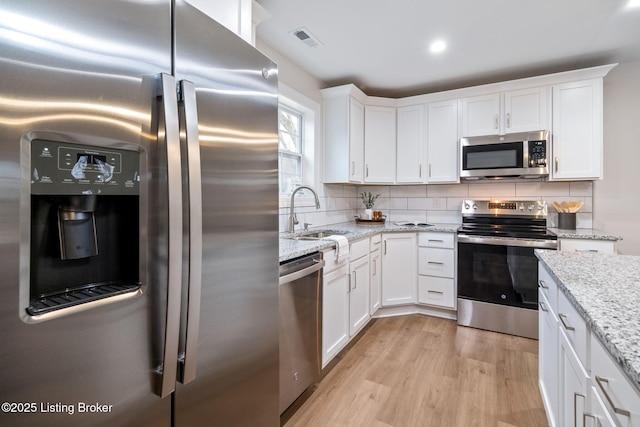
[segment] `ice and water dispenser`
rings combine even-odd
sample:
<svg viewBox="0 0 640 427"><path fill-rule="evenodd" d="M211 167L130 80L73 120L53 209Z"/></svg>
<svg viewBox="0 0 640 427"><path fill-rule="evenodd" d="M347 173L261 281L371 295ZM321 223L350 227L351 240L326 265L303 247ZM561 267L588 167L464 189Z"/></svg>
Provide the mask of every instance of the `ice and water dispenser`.
<svg viewBox="0 0 640 427"><path fill-rule="evenodd" d="M139 243L140 235L139 218L140 154L134 151L42 140L33 140L30 147L31 201L29 284L29 301L26 310L29 315L36 317L112 297L134 294L140 290L139 267Z"/></svg>

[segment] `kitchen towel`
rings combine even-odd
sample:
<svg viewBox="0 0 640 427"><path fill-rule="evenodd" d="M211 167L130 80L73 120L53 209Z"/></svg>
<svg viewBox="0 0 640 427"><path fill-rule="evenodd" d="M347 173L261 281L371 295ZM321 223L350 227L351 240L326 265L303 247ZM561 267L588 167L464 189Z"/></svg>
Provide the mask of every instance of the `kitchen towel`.
<svg viewBox="0 0 640 427"><path fill-rule="evenodd" d="M337 235L331 235L324 238L328 240L332 240L336 242L336 256L335 260L338 262L345 258L349 256L349 246L347 238L345 236Z"/></svg>

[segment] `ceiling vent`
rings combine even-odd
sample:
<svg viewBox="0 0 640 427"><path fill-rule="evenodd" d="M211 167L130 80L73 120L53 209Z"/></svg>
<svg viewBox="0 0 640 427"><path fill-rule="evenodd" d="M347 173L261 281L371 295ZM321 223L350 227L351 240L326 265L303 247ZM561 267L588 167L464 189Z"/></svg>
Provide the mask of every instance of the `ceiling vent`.
<svg viewBox="0 0 640 427"><path fill-rule="evenodd" d="M309 30L303 27L290 32L293 36L302 42L309 47L317 47L322 45L319 39L309 32Z"/></svg>

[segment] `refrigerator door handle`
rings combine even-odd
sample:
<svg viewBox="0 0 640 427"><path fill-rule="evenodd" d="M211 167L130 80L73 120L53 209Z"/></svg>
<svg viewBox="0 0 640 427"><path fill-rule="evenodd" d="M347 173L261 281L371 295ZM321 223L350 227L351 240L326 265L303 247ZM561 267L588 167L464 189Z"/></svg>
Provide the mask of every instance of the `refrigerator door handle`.
<svg viewBox="0 0 640 427"><path fill-rule="evenodd" d="M186 161L188 165L188 196L189 226L188 237L189 241L188 282L185 347L180 382L185 384L196 378L197 355L200 317L202 270L202 201L201 168L198 120L195 85L191 81L181 80L180 85L181 101L183 105L184 131L185 135L184 140L185 145Z"/></svg>
<svg viewBox="0 0 640 427"><path fill-rule="evenodd" d="M179 342L182 266L182 205L171 201L182 200L180 140L178 117L178 107L175 79L172 75L160 74L161 86L162 112L161 120L165 123L159 129L159 139L163 130L166 150L167 183L168 213L167 296L165 339L161 365L158 370L161 375L161 381L158 392L162 398L170 394L175 390L177 367L177 358Z"/></svg>

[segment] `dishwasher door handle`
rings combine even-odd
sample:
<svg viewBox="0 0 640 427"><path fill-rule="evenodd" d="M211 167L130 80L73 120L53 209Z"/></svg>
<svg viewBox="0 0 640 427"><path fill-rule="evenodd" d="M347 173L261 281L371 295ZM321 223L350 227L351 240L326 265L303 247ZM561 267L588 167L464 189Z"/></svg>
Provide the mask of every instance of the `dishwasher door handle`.
<svg viewBox="0 0 640 427"><path fill-rule="evenodd" d="M279 278L279 285L283 285L291 282L306 276L323 268L325 264L325 260L317 260L314 264L301 270L288 274Z"/></svg>

